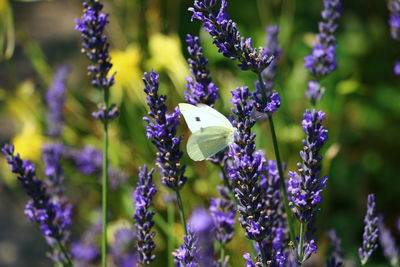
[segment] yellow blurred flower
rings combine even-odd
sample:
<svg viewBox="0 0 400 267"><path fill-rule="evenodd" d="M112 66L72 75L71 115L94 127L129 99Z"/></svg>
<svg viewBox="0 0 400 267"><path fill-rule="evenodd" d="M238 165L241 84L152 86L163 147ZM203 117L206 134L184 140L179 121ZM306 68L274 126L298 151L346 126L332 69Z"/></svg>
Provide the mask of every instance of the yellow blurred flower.
<svg viewBox="0 0 400 267"><path fill-rule="evenodd" d="M39 95L35 91L33 82L28 80L20 84L14 92L14 94L6 96L6 111L14 121L16 127L19 131L12 141L15 146L16 152L20 153L22 157L36 162L40 160L41 148L45 140L45 137L41 135L40 116L41 111L38 107L42 106Z"/></svg>
<svg viewBox="0 0 400 267"><path fill-rule="evenodd" d="M112 50L110 53L112 60L113 67L110 71L110 75L116 73L115 80L115 85L113 86L112 97L114 102L120 103L126 95L130 97L134 100L137 100L142 95L142 91L141 80L142 72L140 68L141 54L140 49L135 45L130 45L124 50Z"/></svg>
<svg viewBox="0 0 400 267"><path fill-rule="evenodd" d="M40 129L33 123L28 122L23 125L23 128L21 132L13 138L12 142L15 147L15 151L19 153L23 159L28 159L36 162L40 160L41 153L41 149L43 145L44 141L44 137L40 133Z"/></svg>
<svg viewBox="0 0 400 267"><path fill-rule="evenodd" d="M181 50L181 45L179 37L176 35L164 35L160 33L156 33L149 37L149 47L151 58L148 63L148 66L155 69L156 71L165 70L169 75L173 83L180 94L184 91L185 85L186 83L185 78L189 75L188 66L184 57Z"/></svg>

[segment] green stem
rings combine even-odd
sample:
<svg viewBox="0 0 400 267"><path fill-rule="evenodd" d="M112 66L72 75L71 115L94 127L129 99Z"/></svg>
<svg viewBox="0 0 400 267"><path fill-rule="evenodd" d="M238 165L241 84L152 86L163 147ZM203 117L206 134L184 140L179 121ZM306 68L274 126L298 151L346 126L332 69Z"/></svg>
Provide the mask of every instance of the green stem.
<svg viewBox="0 0 400 267"><path fill-rule="evenodd" d="M265 253L264 249L263 251L262 242L260 241L258 241L259 250L261 254L263 265L264 266L268 266L267 263L267 259Z"/></svg>
<svg viewBox="0 0 400 267"><path fill-rule="evenodd" d="M59 239L56 238L56 241L58 246L65 258L67 262L67 265L65 266L72 267L73 265L71 259L62 243L61 243ZM63 265L64 267L64 264Z"/></svg>
<svg viewBox="0 0 400 267"><path fill-rule="evenodd" d="M223 243L220 243L220 262L221 266L223 265L225 257L225 248Z"/></svg>
<svg viewBox="0 0 400 267"><path fill-rule="evenodd" d="M300 227L299 245L298 246L298 262L300 265L301 266L303 261L304 253L303 245L304 243L304 236L305 228L306 224L303 222L301 222Z"/></svg>
<svg viewBox="0 0 400 267"><path fill-rule="evenodd" d="M278 169L281 189L283 197L284 206L285 208L285 212L287 216L288 225L289 229L289 233L291 241L296 242L294 227L294 222L292 213L289 205L284 177L283 169L280 155L278 145L272 114L269 114L268 116L270 127L271 134L274 150L276 160ZM261 74L258 74L259 84L260 82L262 96L265 103L267 100L263 78L262 78Z"/></svg>
<svg viewBox="0 0 400 267"><path fill-rule="evenodd" d="M182 225L184 229L185 235L188 235L187 227L186 222L186 220L183 208L182 200L180 194L179 189L176 189L175 192L176 192L177 202L179 210L180 217Z"/></svg>
<svg viewBox="0 0 400 267"><path fill-rule="evenodd" d="M168 227L169 235L172 235L174 231L173 230L174 224L175 212L174 203L170 201L169 201L167 205L167 215ZM173 238L168 238L167 244L168 254L168 267L173 267L174 265L174 263L172 255L174 249L174 245L175 241Z"/></svg>
<svg viewBox="0 0 400 267"><path fill-rule="evenodd" d="M107 265L107 225L108 205L107 201L108 193L108 138L108 121L104 119L103 126L103 149L102 172L102 232L101 245L102 243L101 252L101 257L102 267L106 267ZM109 88L103 88L103 94L104 100L105 110L108 111L109 101Z"/></svg>

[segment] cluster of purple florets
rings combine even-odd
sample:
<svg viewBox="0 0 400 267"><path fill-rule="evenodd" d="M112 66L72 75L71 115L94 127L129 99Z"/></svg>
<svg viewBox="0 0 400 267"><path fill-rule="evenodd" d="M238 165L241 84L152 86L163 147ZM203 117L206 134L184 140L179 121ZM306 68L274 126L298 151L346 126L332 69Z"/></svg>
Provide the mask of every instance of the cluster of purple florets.
<svg viewBox="0 0 400 267"><path fill-rule="evenodd" d="M340 0L324 0L323 2L324 8L321 13L323 21L319 22L319 33L317 34L313 49L311 54L306 56L304 66L311 71L314 77L314 80L310 81L307 89L306 96L313 102L319 101L323 94L323 90L318 81L333 71L337 68L337 58L335 52L337 44L336 43L335 33L338 27L337 21L340 17L342 12L342 4Z"/></svg>
<svg viewBox="0 0 400 267"><path fill-rule="evenodd" d="M246 231L246 236L250 239L257 241L263 240L269 231L269 217L266 211L263 191L259 183L263 176L263 172L266 171L265 160L261 153L256 152L255 138L256 134L252 133L251 129L254 125L255 121L252 116L253 110L253 101L249 100L250 93L247 87L239 87L236 91L232 91L232 98L231 102L236 106L233 112L235 115L232 124L237 130L234 135L234 143L231 147L230 155L232 158L232 163L229 169L229 178L233 181L234 189L234 193L237 200L237 208L240 215L239 220L242 226Z"/></svg>
<svg viewBox="0 0 400 267"><path fill-rule="evenodd" d="M185 166L180 163L181 158L183 154L179 148L182 136L176 137L176 129L179 124L180 113L178 107L171 113L167 113L166 96L158 94L159 85L158 80L159 75L152 71L149 73L145 73L143 79L145 87L144 91L146 94L147 104L150 110L148 113L152 120L146 117L144 119L147 123L146 129L148 138L152 139L152 142L156 147L158 151L157 154L156 164L161 171L163 184L173 189L178 190L184 185L187 179L184 175L185 170Z"/></svg>
<svg viewBox="0 0 400 267"><path fill-rule="evenodd" d="M185 100L189 103L194 105L199 104L205 104L213 107L216 100L219 96L217 93L218 87L213 83L208 71L207 66L208 61L203 55L203 50L200 44L199 37L188 34L186 41L188 45L187 48L190 56L188 60L189 65L192 76L186 77L187 83L187 91L184 92L185 96Z"/></svg>
<svg viewBox="0 0 400 267"><path fill-rule="evenodd" d="M231 20L226 10L227 6L227 0L195 0L193 7L189 8L189 11L193 12L192 19L197 19L202 22L204 29L210 34L219 50L218 51L228 58L233 60L237 60L240 62L239 67L243 70L250 70L257 73L261 73L271 62L273 58L265 52L264 48L253 48L251 38L245 38L241 36L237 28L236 23Z"/></svg>
<svg viewBox="0 0 400 267"><path fill-rule="evenodd" d="M136 229L137 233L137 240L138 261L143 264L148 264L153 261L154 261L156 257L153 253L155 246L154 240L155 232L151 232L152 228L154 224L153 217L155 212L149 209L153 206L153 198L157 191L156 187L152 182L152 175L154 171L152 168L149 172L146 165L139 169L139 180L135 191L133 195L135 203L135 212L134 216Z"/></svg>
<svg viewBox="0 0 400 267"><path fill-rule="evenodd" d="M378 225L379 219L376 214L375 205L376 207L375 196L372 194L368 195L367 210L366 215L364 219L365 226L364 227L363 240L362 245L359 249L359 255L362 265L366 264L371 255L375 251L378 246L377 241L378 243L379 230Z"/></svg>

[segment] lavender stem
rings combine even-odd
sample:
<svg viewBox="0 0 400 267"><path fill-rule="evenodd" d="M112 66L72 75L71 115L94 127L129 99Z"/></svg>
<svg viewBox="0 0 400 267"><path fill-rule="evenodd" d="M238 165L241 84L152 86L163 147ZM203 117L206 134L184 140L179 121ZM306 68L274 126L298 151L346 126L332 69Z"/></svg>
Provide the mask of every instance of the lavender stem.
<svg viewBox="0 0 400 267"><path fill-rule="evenodd" d="M174 203L171 201L169 201L167 205L167 219L169 227L169 231L172 236L173 230L174 220L175 216L175 212ZM167 244L168 252L168 267L173 267L174 265L173 257L171 257L172 253L173 253L175 244L175 240L171 238L168 238Z"/></svg>
<svg viewBox="0 0 400 267"><path fill-rule="evenodd" d="M269 114L268 116L273 145L279 174L279 178L283 197L284 205L288 223L290 239L294 242L296 241L295 237L294 224L293 217L289 206L286 187L284 179L284 175L280 155L278 145L272 114ZM263 79L260 72L258 75L259 83L261 87L261 91L263 99L267 99L265 92L265 87Z"/></svg>
<svg viewBox="0 0 400 267"><path fill-rule="evenodd" d="M65 248L58 238L56 238L57 245L58 245L65 258L67 261L67 266L69 267L73 267L73 265L70 257Z"/></svg>
<svg viewBox="0 0 400 267"><path fill-rule="evenodd" d="M304 239L305 229L306 223L302 222L301 221L300 228L299 240L298 251L298 264L302 265L303 260L304 256Z"/></svg>
<svg viewBox="0 0 400 267"><path fill-rule="evenodd" d="M102 239L101 257L102 259L102 267L106 267L107 265L107 223L108 205L107 201L108 191L108 136L108 120L104 120L103 125L103 151L102 174ZM104 103L107 111L109 107L109 88L104 88L103 91Z"/></svg>
<svg viewBox="0 0 400 267"><path fill-rule="evenodd" d="M186 220L183 208L182 200L180 194L178 187L175 191L176 193L177 200L179 211L180 216L182 225L184 227L185 235L188 235L187 224L186 225Z"/></svg>

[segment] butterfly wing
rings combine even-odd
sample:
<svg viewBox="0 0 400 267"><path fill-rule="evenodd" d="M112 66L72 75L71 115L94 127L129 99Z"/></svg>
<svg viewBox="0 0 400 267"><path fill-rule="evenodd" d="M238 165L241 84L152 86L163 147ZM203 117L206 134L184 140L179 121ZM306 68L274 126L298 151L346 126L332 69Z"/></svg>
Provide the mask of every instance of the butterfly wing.
<svg viewBox="0 0 400 267"><path fill-rule="evenodd" d="M211 157L226 147L233 141L233 132L230 128L218 126L213 126L211 127L203 128L196 132L192 134L189 138L187 145L187 151L190 158L195 161L201 161L207 158Z"/></svg>
<svg viewBox="0 0 400 267"><path fill-rule="evenodd" d="M184 117L190 131L194 133L198 131L203 128L218 126L224 127L228 128L233 129L233 127L229 120L226 117L216 110L206 105L202 104L197 105L197 106L189 104L184 103L180 103L179 108Z"/></svg>

